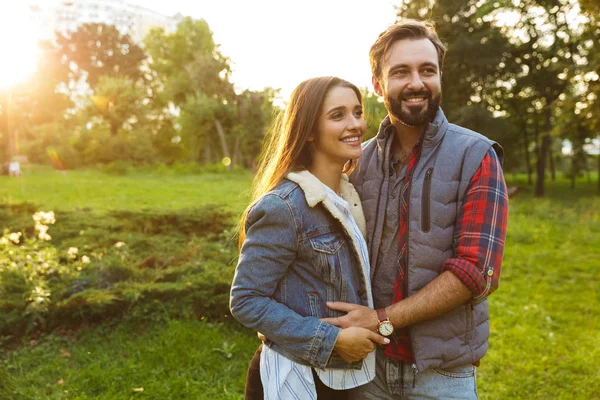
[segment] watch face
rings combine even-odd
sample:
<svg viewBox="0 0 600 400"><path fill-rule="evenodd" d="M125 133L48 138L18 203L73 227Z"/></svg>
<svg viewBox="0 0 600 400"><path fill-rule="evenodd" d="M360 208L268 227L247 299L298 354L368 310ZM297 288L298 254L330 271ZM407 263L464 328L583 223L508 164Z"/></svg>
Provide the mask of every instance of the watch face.
<svg viewBox="0 0 600 400"><path fill-rule="evenodd" d="M388 336L392 334L394 329L393 330L393 326L390 321L384 321L379 325L378 329L379 333L384 336Z"/></svg>

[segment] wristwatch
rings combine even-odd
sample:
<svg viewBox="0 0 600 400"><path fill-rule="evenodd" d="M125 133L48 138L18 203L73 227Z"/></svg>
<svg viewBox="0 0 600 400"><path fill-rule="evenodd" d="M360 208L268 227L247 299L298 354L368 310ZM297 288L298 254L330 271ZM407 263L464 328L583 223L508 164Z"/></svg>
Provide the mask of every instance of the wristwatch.
<svg viewBox="0 0 600 400"><path fill-rule="evenodd" d="M384 307L380 309L376 310L379 323L378 326L378 331L381 335L386 337L391 335L394 332L394 328L387 315Z"/></svg>

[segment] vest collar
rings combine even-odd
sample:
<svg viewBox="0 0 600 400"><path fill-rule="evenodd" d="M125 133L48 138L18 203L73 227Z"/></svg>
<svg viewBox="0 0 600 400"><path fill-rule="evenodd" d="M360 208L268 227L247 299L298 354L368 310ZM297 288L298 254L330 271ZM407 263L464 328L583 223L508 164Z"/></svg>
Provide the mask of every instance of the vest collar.
<svg viewBox="0 0 600 400"><path fill-rule="evenodd" d="M429 123L426 128L423 135L423 148L433 147L441 141L447 131L448 125L448 121L440 106L437 112L433 122ZM395 129L390 120L389 115L387 115L381 123L376 139L380 149L384 149L386 141L390 135L395 135Z"/></svg>

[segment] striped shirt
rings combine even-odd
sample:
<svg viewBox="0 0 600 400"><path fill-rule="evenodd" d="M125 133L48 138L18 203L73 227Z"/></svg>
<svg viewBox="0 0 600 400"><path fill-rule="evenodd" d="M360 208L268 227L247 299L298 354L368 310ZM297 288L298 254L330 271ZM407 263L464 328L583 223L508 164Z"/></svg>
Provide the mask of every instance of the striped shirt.
<svg viewBox="0 0 600 400"><path fill-rule="evenodd" d="M294 362L264 345L261 355L260 364L260 373L264 391L264 400L295 399L302 400L307 399L316 400L317 394L311 367ZM367 383L375 378L375 350L364 359L360 370L348 369L315 369L316 374L325 385L333 389L340 390L350 389ZM346 226L350 226L354 241L358 243L362 264L366 266L366 277L370 276L367 244L352 215L348 203L328 187L324 185L329 198L345 218ZM373 308L373 302L370 295L368 301L369 307ZM366 283L369 287L368 293L371 293L369 280L367 278Z"/></svg>

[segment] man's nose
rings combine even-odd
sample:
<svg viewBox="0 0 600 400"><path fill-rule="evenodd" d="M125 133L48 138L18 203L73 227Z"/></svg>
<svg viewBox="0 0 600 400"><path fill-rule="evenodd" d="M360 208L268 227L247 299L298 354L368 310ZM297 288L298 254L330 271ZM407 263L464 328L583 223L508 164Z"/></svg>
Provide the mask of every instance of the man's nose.
<svg viewBox="0 0 600 400"><path fill-rule="evenodd" d="M416 72L411 73L409 84L409 88L413 90L419 90L423 89L424 85L420 75L417 70Z"/></svg>

